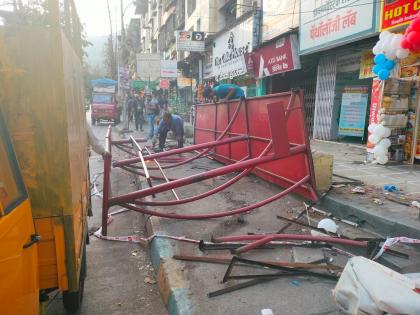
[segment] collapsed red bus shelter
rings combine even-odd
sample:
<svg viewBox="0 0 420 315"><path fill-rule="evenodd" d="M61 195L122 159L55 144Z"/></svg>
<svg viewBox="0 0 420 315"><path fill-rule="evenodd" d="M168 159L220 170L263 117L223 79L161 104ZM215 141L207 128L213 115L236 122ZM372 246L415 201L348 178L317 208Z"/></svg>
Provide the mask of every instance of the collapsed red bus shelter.
<svg viewBox="0 0 420 315"><path fill-rule="evenodd" d="M221 103L202 104L196 106L194 144L188 147L156 153L151 153L150 149L139 144L145 139L133 139L113 140L110 126L106 138L106 146L107 154L104 160L104 174L102 234L107 235L108 208L118 205L131 210L154 216L176 219L206 219L234 215L254 210L293 192L309 200L316 201L318 197L316 193L312 159L304 120L303 91L295 91ZM269 198L241 208L228 210L224 209L200 211L196 214L168 213L160 207L184 204L205 198L232 185L251 172L283 188L280 192ZM149 187L122 195L113 196L110 187L111 168L119 167L145 179ZM178 179L168 178L163 170L184 165L209 156L226 165L197 174ZM183 198L178 195L174 189L219 176L239 171L241 172L219 186L199 195ZM145 197L156 195L171 190L175 200L160 201L144 200ZM127 159L113 161L112 148L120 149L128 155ZM178 155L182 153L192 153L192 157L186 158ZM151 173L159 170L160 175ZM155 210L154 206L159 206L159 210Z"/></svg>

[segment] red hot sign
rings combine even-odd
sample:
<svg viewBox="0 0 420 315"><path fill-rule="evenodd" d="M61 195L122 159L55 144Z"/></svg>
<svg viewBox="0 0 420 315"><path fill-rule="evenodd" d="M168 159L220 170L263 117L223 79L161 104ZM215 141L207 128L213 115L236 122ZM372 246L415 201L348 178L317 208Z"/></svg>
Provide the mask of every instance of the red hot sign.
<svg viewBox="0 0 420 315"><path fill-rule="evenodd" d="M298 52L298 43L296 34L292 34L292 35L281 38L276 41L257 50L252 53L252 57L256 76L259 78L270 76L280 73L298 69L301 67Z"/></svg>

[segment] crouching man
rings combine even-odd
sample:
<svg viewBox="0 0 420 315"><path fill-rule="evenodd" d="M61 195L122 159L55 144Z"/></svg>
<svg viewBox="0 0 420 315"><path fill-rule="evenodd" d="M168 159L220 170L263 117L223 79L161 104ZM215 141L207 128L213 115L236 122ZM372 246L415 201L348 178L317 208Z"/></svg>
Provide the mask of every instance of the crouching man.
<svg viewBox="0 0 420 315"><path fill-rule="evenodd" d="M168 131L172 131L174 133L175 137L178 142L178 149L183 147L184 128L184 124L183 120L180 116L172 114L167 112L163 115L163 119L160 122L155 135L153 139L153 145L155 145L158 137L159 137L159 150L163 150L166 140Z"/></svg>

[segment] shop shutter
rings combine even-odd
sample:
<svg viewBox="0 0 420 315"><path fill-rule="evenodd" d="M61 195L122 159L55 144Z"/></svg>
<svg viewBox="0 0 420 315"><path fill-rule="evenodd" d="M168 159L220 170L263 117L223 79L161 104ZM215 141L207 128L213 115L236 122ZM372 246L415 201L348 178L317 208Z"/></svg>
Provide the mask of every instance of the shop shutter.
<svg viewBox="0 0 420 315"><path fill-rule="evenodd" d="M333 115L334 98L336 77L336 55L328 55L320 58L318 66L316 90L313 136L314 139L329 140L331 139L331 134Z"/></svg>

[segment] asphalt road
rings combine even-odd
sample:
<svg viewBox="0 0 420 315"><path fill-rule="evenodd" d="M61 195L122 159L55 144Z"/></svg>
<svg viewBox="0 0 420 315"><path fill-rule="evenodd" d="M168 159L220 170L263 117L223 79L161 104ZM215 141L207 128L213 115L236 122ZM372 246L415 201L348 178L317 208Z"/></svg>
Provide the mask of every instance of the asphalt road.
<svg viewBox="0 0 420 315"><path fill-rule="evenodd" d="M132 314L153 315L168 314L162 301L155 281L154 272L150 262L148 250L138 245L133 244L100 240L91 235L87 251L88 264L83 303L81 309L75 314L84 315L94 315L99 314L103 315ZM109 235L128 235L133 234L144 235L144 219L142 215L132 212L119 214L109 227ZM90 159L91 179L94 179L96 174L100 174L96 179L98 190L102 191L102 178L101 174L103 166L102 157L93 153ZM117 172L113 172L113 191L122 192L133 189L131 179ZM100 226L101 218L101 199L97 197L92 197L93 207L93 217L89 218L89 229L92 233ZM47 306L47 315L56 315L67 314L62 305L62 295L53 293L51 297L53 298ZM104 139L107 125L93 126L96 136L100 139Z"/></svg>

